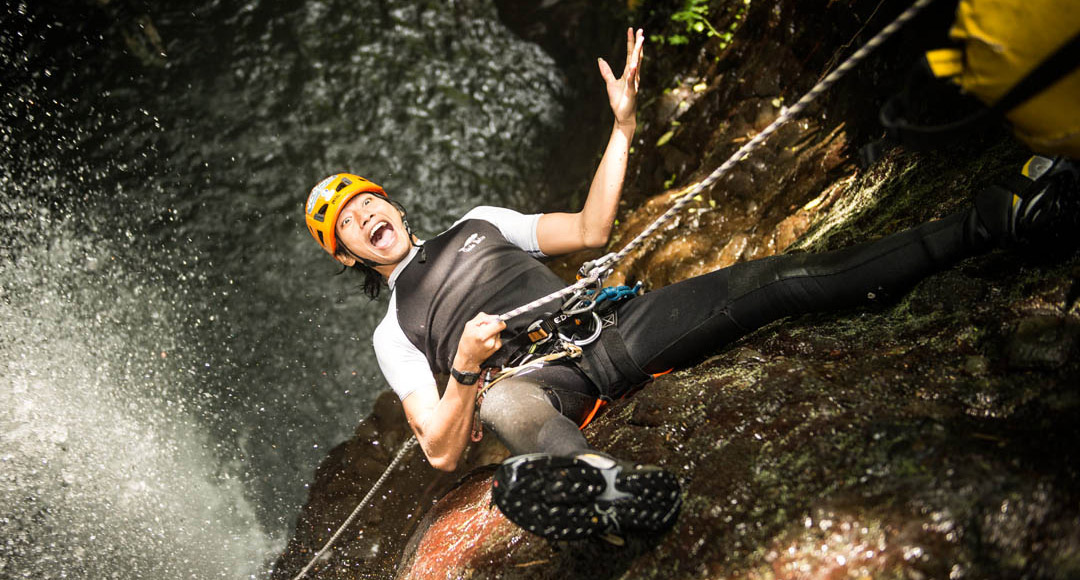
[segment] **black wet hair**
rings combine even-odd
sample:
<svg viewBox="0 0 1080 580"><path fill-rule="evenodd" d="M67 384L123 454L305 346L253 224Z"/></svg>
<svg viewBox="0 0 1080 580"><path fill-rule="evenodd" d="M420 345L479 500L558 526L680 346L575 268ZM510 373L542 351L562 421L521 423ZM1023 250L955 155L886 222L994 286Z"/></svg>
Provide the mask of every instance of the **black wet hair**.
<svg viewBox="0 0 1080 580"><path fill-rule="evenodd" d="M344 266L339 274L351 269L364 276L363 287L363 291L372 301L378 298L385 283L383 277L373 268L364 264L357 260L352 266Z"/></svg>

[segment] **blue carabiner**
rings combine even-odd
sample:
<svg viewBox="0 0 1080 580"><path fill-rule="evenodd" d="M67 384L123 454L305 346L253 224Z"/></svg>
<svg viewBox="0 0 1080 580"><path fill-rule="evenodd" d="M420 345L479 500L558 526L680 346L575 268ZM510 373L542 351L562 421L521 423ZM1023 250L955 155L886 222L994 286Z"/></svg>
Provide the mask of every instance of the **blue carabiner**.
<svg viewBox="0 0 1080 580"><path fill-rule="evenodd" d="M624 285L613 287L606 287L601 289L594 300L597 303L606 300L613 302L617 302L629 298L636 296L640 291L642 284L640 281L631 287Z"/></svg>

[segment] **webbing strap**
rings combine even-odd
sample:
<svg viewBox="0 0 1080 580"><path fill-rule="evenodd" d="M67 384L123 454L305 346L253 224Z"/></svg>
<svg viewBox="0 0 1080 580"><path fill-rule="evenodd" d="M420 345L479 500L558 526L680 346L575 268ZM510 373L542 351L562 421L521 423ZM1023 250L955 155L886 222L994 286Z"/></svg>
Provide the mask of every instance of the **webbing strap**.
<svg viewBox="0 0 1080 580"><path fill-rule="evenodd" d="M561 349L557 351L530 361L524 364L515 367L504 369L498 373L494 379L484 384L477 392L477 398L480 399L492 387L503 380L511 377L529 368L535 368L566 357L573 358L579 358L582 353L582 349L574 344L568 343L563 343Z"/></svg>
<svg viewBox="0 0 1080 580"><path fill-rule="evenodd" d="M614 328L601 334L600 341L609 359L614 366L616 371L631 388L635 385L639 385L649 380L651 375L643 371L630 355L620 334ZM612 396L620 396L621 392Z"/></svg>
<svg viewBox="0 0 1080 580"><path fill-rule="evenodd" d="M482 363L482 368L504 368L520 353L525 351L533 345L545 341L549 336L558 335L558 328L550 317L544 317L538 321L535 328L531 327L504 341L500 349Z"/></svg>
<svg viewBox="0 0 1080 580"><path fill-rule="evenodd" d="M1031 71L992 106L995 111L1005 113L1013 109L1049 87L1080 66L1080 31L1067 42Z"/></svg>
<svg viewBox="0 0 1080 580"><path fill-rule="evenodd" d="M584 430L593 420L601 408L605 406L608 403L603 399L597 398L592 409L578 427L580 430Z"/></svg>

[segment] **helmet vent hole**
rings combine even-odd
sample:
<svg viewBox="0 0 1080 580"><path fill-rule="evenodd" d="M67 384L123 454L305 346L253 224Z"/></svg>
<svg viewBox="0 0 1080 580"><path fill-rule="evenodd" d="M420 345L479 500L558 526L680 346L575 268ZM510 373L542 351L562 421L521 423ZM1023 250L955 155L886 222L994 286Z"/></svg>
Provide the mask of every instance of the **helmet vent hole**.
<svg viewBox="0 0 1080 580"><path fill-rule="evenodd" d="M342 178L341 180L335 189L335 192L339 192L346 187L352 184L351 180L347 178Z"/></svg>
<svg viewBox="0 0 1080 580"><path fill-rule="evenodd" d="M324 234L321 230L316 233L318 233L318 237L320 244L325 246L325 243Z"/></svg>
<svg viewBox="0 0 1080 580"><path fill-rule="evenodd" d="M325 221L325 215L329 207L329 204L323 204L316 213L313 217L316 221L322 222Z"/></svg>

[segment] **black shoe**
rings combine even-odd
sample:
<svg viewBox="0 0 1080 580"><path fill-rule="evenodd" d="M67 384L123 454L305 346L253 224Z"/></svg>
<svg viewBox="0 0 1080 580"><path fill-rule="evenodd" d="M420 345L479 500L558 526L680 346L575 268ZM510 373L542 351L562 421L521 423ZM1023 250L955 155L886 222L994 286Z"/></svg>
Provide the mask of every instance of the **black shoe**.
<svg viewBox="0 0 1080 580"><path fill-rule="evenodd" d="M1053 245L1066 243L1074 247L1080 240L1080 167L1073 161L1064 158L1050 159L1035 155L1024 165L1023 176L1008 184L992 186L978 195L975 202L979 233L991 243L1000 247L1008 247L1024 244Z"/></svg>
<svg viewBox="0 0 1080 580"><path fill-rule="evenodd" d="M511 457L502 463L495 474L492 493L495 503L510 520L525 529L550 540L573 540L634 532L661 532L674 525L681 505L681 490L677 479L673 474L654 466L645 466L619 461L599 453L590 453L571 457L559 457L546 454L534 454Z"/></svg>

